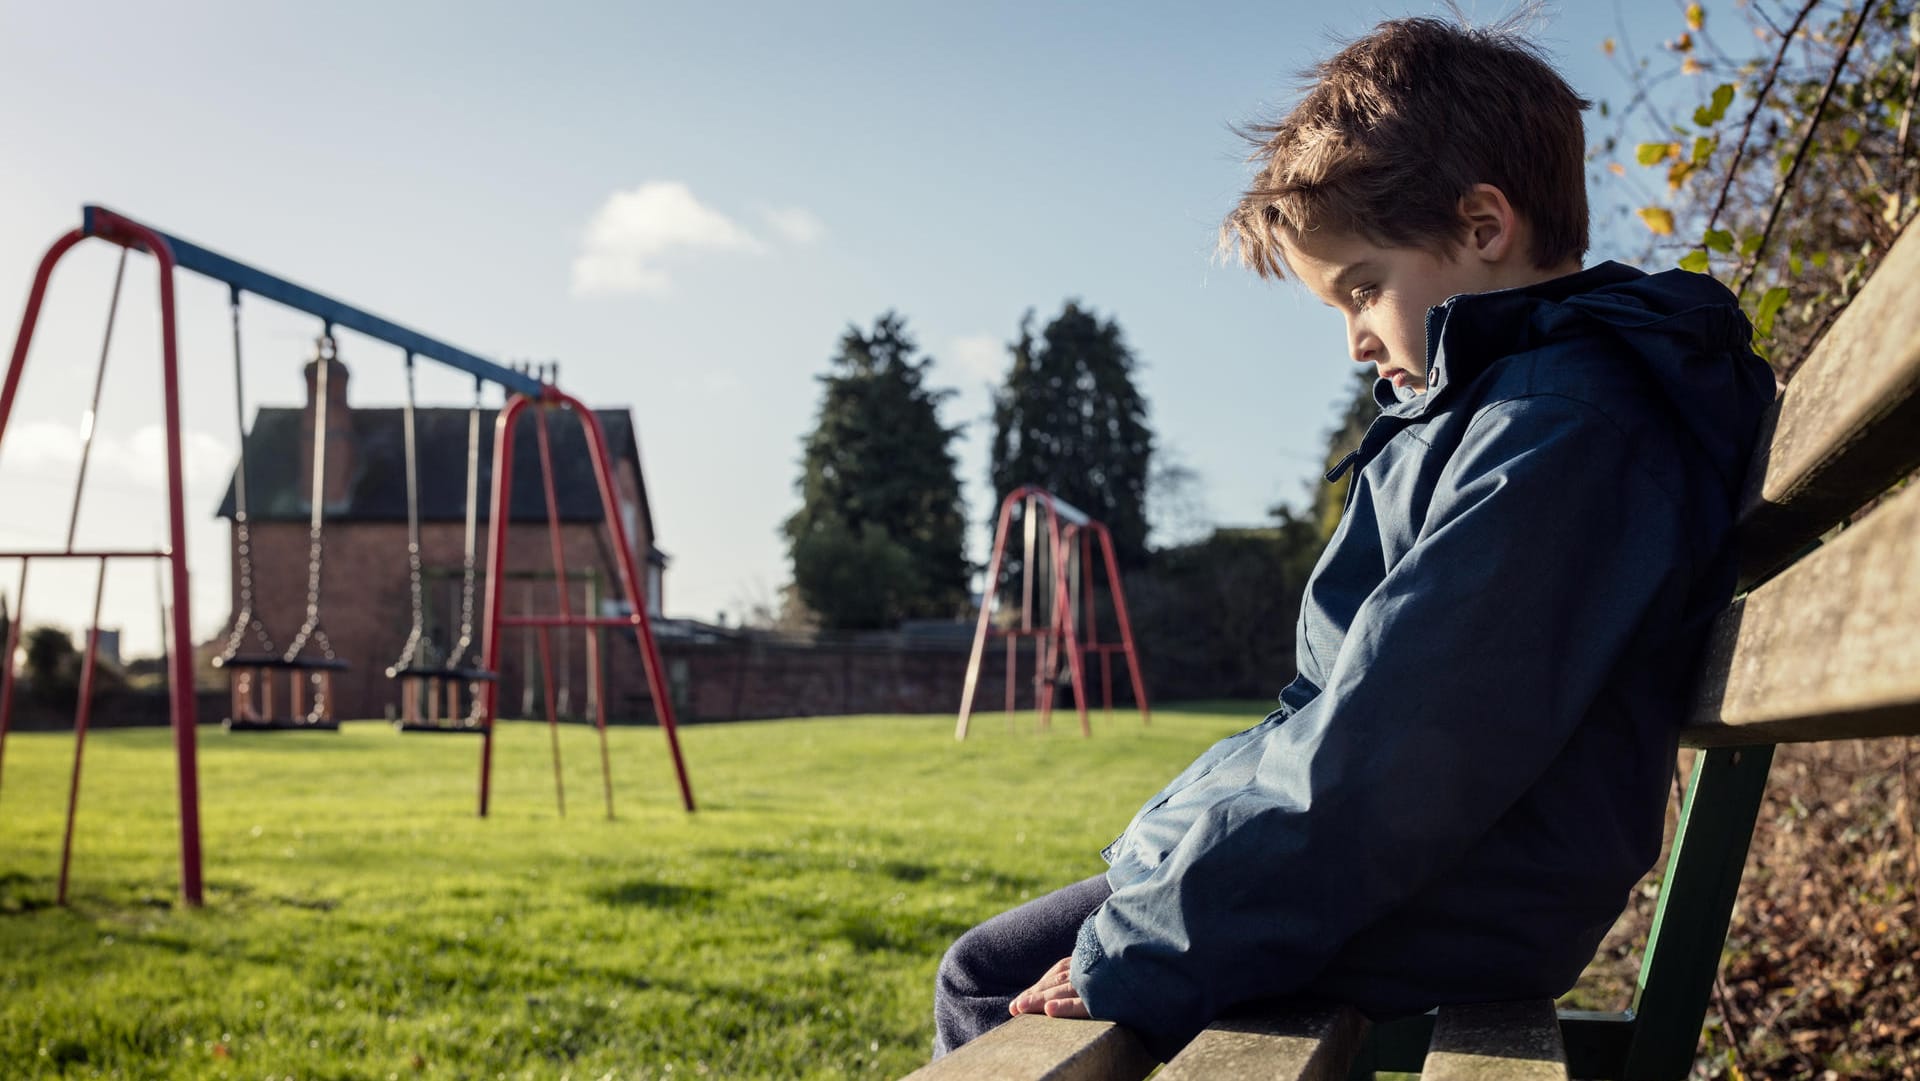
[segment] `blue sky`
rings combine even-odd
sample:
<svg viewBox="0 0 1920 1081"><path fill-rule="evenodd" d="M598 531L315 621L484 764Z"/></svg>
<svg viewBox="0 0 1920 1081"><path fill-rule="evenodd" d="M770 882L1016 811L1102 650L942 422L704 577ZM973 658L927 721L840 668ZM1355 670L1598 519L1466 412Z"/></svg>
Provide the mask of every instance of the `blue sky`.
<svg viewBox="0 0 1920 1081"><path fill-rule="evenodd" d="M76 5L0 1L0 337L10 345L38 253L95 201L493 358L558 358L563 385L591 404L633 408L662 547L672 554L667 612L705 618L772 595L787 575L778 525L794 508L798 453L838 333L891 308L905 314L950 401L973 520L985 522L986 397L1025 309L1046 318L1072 297L1119 321L1136 353L1160 444L1198 473L1207 516L1219 524L1257 524L1276 501L1300 501L1348 370L1339 320L1293 286L1263 284L1212 259L1215 228L1247 176L1230 126L1285 106L1297 73L1333 40L1395 15L1438 13L1438 4L583 4L423 3ZM92 244L63 263L0 459L0 547L59 545L116 249ZM150 260L131 262L80 541L151 544L161 535L155 304ZM180 292L196 635L211 632L227 615L224 528L212 517L236 448L223 288L183 276ZM1674 0L1549 7L1536 36L1589 98L1626 97L1599 44L1625 31L1644 50L1680 29ZM297 403L314 323L255 301L246 314L248 406ZM110 577L106 617L139 653L156 640L152 571L128 566ZM341 342L356 405L396 404L402 395L398 352L348 335ZM91 576L35 570L33 621L84 623ZM1644 235L1596 217L1594 258L1632 257ZM464 405L470 382L426 369L423 401ZM1627 199L1604 184L1593 192L1597 212ZM1466 3L1468 14L1490 20L1512 6Z"/></svg>

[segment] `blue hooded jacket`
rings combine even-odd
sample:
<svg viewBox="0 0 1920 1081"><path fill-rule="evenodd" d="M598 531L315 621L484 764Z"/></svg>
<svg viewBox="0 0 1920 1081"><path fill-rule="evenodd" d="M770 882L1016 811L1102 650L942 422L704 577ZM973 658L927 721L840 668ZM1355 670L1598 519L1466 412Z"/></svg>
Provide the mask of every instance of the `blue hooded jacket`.
<svg viewBox="0 0 1920 1081"><path fill-rule="evenodd" d="M1146 804L1106 852L1113 895L1082 925L1070 974L1093 1016L1127 1023L1167 1057L1225 1008L1256 998L1302 995L1348 1003L1378 1017L1418 1012L1442 1003L1557 995L1570 988L1657 853L1691 671L1708 625L1729 600L1735 577L1728 543L1744 470L1775 380L1749 347L1751 330L1732 295L1709 276L1604 264L1532 287L1455 297L1427 312L1428 392L1403 403L1377 384L1382 410L1357 452L1328 479L1355 468L1343 521L1309 580L1298 626L1297 676L1264 723L1217 743Z"/></svg>

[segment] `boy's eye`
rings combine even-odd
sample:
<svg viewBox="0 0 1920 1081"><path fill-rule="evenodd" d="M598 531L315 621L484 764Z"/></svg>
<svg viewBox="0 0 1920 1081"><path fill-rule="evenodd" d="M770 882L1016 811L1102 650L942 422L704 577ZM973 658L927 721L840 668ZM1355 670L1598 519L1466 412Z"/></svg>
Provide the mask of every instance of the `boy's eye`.
<svg viewBox="0 0 1920 1081"><path fill-rule="evenodd" d="M1365 307L1377 296L1378 290L1375 285L1369 284L1356 287L1352 290L1351 296L1356 306Z"/></svg>

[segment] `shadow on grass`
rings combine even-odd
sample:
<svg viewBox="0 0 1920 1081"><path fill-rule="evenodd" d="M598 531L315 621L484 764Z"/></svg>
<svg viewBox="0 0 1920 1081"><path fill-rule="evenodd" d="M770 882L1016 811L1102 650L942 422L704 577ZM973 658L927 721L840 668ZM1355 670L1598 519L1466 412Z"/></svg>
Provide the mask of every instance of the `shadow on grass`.
<svg viewBox="0 0 1920 1081"><path fill-rule="evenodd" d="M623 907L637 906L658 909L673 909L712 902L719 895L713 888L656 882L642 879L636 879L613 885L594 888L588 892L594 900L610 906Z"/></svg>
<svg viewBox="0 0 1920 1081"><path fill-rule="evenodd" d="M50 881L21 872L11 871L0 874L0 915L22 915L54 907L53 894Z"/></svg>
<svg viewBox="0 0 1920 1081"><path fill-rule="evenodd" d="M845 941L859 953L893 952L909 956L928 957L938 956L972 925L951 920L915 918L892 918L863 913L848 913L837 918L832 927L833 935Z"/></svg>
<svg viewBox="0 0 1920 1081"><path fill-rule="evenodd" d="M871 905L797 902L769 907L762 901L763 917L776 910L784 913L776 920L799 942L839 939L861 953L892 952L915 956L939 954L960 934L969 929L970 923L878 909ZM729 898L713 887L633 879L618 883L594 887L587 892L594 901L610 906L673 910L696 908L706 911L729 906ZM908 865L890 870L889 875L904 881L918 881L938 873L935 869Z"/></svg>
<svg viewBox="0 0 1920 1081"><path fill-rule="evenodd" d="M314 896L296 896L284 893L262 891L244 880L220 877L207 879L206 892L219 903L253 910L277 908L289 908L322 913L331 912L341 907L342 901L339 897ZM217 903L211 899L208 904Z"/></svg>
<svg viewBox="0 0 1920 1081"><path fill-rule="evenodd" d="M938 869L930 865L900 861L888 861L881 865L881 871L896 881L908 883L919 882L928 878L937 873Z"/></svg>
<svg viewBox="0 0 1920 1081"><path fill-rule="evenodd" d="M799 875L875 868L894 881L910 884L937 882L953 886L971 884L976 888L1005 893L1036 896L1061 884L1039 876L994 869L975 869L901 860L884 860L877 863L857 859L850 861L843 849L824 847L807 850L782 850L741 847L704 849L700 854L707 859L739 863L750 873Z"/></svg>

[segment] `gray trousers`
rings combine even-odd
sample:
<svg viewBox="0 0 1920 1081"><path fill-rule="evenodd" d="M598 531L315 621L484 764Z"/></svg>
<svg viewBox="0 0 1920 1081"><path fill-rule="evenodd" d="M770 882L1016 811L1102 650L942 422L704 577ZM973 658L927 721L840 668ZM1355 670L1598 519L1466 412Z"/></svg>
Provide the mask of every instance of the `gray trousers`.
<svg viewBox="0 0 1920 1081"><path fill-rule="evenodd" d="M935 1028L935 1059L1010 1019L1008 1008L1014 997L1034 984L1053 964L1072 953L1081 924L1105 901L1112 891L1102 874L1049 893L983 922L962 935L945 954L937 973L934 1001Z"/></svg>

